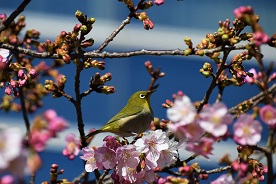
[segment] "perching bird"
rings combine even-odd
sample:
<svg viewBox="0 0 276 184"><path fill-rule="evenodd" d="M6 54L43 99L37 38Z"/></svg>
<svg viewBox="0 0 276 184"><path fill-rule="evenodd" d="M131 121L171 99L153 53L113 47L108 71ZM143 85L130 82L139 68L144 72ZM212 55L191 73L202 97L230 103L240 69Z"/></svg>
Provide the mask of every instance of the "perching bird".
<svg viewBox="0 0 276 184"><path fill-rule="evenodd" d="M153 90L149 91L139 91L133 94L129 99L125 107L105 124L104 126L97 130L86 135L86 139L87 139L99 133L106 132L110 132L118 135L122 137L127 137L142 133L148 129L150 124L154 117L153 112L150 105L150 97L152 93L157 90Z"/></svg>

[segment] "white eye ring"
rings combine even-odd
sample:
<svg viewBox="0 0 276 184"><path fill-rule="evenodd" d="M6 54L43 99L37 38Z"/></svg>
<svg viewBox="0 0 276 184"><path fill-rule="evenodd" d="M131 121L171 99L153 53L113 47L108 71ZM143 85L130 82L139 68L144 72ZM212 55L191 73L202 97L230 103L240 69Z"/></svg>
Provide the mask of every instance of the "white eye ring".
<svg viewBox="0 0 276 184"><path fill-rule="evenodd" d="M141 98L145 98L146 95L142 94L140 94L139 97Z"/></svg>

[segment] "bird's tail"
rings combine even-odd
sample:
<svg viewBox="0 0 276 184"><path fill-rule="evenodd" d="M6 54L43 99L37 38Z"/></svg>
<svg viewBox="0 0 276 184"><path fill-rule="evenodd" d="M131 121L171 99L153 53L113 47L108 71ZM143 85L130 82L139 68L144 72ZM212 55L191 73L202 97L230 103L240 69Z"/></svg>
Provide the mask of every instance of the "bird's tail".
<svg viewBox="0 0 276 184"><path fill-rule="evenodd" d="M86 140L93 136L95 136L97 134L103 132L100 130L96 130L92 132L91 132L85 136Z"/></svg>

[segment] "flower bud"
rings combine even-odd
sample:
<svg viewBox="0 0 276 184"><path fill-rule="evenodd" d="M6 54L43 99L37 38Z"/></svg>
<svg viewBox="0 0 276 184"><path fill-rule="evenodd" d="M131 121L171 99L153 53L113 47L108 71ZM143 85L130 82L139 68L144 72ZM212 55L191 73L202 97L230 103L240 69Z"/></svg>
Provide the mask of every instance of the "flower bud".
<svg viewBox="0 0 276 184"><path fill-rule="evenodd" d="M116 91L114 87L115 86L102 86L100 89L102 93L106 94L110 94L115 92Z"/></svg>
<svg viewBox="0 0 276 184"><path fill-rule="evenodd" d="M86 22L86 18L81 11L77 10L75 13L75 15L79 22L83 24Z"/></svg>
<svg viewBox="0 0 276 184"><path fill-rule="evenodd" d="M45 85L44 86L47 91L52 91L56 89L54 85L54 82L51 80L45 80Z"/></svg>
<svg viewBox="0 0 276 184"><path fill-rule="evenodd" d="M89 18L87 21L88 24L92 24L97 20L94 18Z"/></svg>

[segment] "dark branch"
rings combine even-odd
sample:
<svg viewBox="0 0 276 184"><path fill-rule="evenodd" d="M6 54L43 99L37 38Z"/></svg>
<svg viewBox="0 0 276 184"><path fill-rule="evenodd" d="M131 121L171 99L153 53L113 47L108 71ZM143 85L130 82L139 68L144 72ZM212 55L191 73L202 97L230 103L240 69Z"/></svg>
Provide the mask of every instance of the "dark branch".
<svg viewBox="0 0 276 184"><path fill-rule="evenodd" d="M125 19L115 31L105 40L105 42L94 52L98 53L100 52L112 41L125 26L130 23L130 21L131 17L127 17L127 19Z"/></svg>
<svg viewBox="0 0 276 184"><path fill-rule="evenodd" d="M0 33L8 27L20 13L24 11L25 7L28 5L31 0L24 0L18 7L8 18L4 23L0 25Z"/></svg>
<svg viewBox="0 0 276 184"><path fill-rule="evenodd" d="M88 52L84 53L74 54L70 54L71 59L82 58L122 58L136 56L147 55L160 56L164 55L169 56L169 55L174 56L184 56L184 50L179 49L171 50L147 50L143 49L141 50L132 51L124 52L104 52L98 53L95 51ZM2 48L10 50L14 52L23 53L30 56L43 59L62 59L62 57L57 54L52 54L48 52L38 52L30 49L26 49L21 47L15 46L8 44L4 43L0 43L0 48ZM248 44L231 47L224 47L223 51L242 50L246 49L251 43L248 43ZM223 50L221 46L216 48L212 49L203 49L204 53L207 54L211 54L215 52L219 52Z"/></svg>

